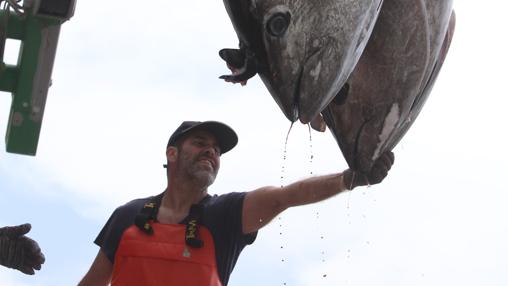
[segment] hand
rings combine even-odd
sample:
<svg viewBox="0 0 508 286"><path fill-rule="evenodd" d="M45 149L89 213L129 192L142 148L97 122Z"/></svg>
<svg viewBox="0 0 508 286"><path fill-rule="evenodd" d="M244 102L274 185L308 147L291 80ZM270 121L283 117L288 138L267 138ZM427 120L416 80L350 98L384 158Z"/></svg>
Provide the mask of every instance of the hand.
<svg viewBox="0 0 508 286"><path fill-rule="evenodd" d="M372 185L380 183L387 175L390 169L394 162L394 155L390 150L379 157L374 164L369 174L365 174L348 169L343 172L343 176L344 184L347 190L351 190L358 186Z"/></svg>
<svg viewBox="0 0 508 286"><path fill-rule="evenodd" d="M26 274L33 275L35 270L40 270L45 258L40 249L37 242L24 235L29 232L32 226L28 223L17 226L7 227L0 228L0 265L3 265L7 267L16 269Z"/></svg>

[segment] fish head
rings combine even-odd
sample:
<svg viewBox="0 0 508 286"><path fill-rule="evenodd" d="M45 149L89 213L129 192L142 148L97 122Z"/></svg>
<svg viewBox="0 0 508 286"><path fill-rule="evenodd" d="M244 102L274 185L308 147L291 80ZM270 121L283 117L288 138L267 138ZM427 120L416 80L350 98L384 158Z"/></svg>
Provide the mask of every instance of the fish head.
<svg viewBox="0 0 508 286"><path fill-rule="evenodd" d="M293 122L299 119L303 123L308 123L321 112L336 95L354 68L368 40L383 1L379 0L322 0L318 1L296 0L224 0L225 4L240 42L240 46L252 53L256 59L255 70L287 118Z"/></svg>

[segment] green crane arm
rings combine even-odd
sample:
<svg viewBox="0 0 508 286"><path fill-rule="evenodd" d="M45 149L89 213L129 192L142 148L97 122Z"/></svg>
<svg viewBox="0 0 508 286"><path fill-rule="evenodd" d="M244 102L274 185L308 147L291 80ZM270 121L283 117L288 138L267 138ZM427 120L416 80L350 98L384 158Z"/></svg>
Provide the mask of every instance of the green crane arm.
<svg viewBox="0 0 508 286"><path fill-rule="evenodd" d="M2 60L0 64L0 91L11 92L12 100L6 135L6 146L7 152L35 156L37 149L48 90L51 84L51 75L53 67L61 24L73 16L76 0L25 0L22 7L15 9L0 9L0 56ZM13 65L4 64L3 53L6 39L15 39L21 41L17 64ZM14 0L4 0L15 6Z"/></svg>

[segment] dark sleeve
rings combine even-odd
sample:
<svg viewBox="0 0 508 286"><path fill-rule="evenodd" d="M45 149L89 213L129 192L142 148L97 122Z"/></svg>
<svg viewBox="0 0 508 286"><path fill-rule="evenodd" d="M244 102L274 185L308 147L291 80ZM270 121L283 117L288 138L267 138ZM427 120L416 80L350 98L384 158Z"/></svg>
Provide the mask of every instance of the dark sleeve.
<svg viewBox="0 0 508 286"><path fill-rule="evenodd" d="M213 228L217 228L220 230L230 239L241 245L242 248L247 245L252 244L256 238L257 232L255 232L248 234L243 234L242 220L243 204L246 193L244 192L233 192L226 194L212 197L210 200L212 207L208 208L209 213L205 215L205 221L208 217L216 227Z"/></svg>
<svg viewBox="0 0 508 286"><path fill-rule="evenodd" d="M205 225L211 230L214 240L218 272L224 285L226 285L237 261L240 254L246 245L252 244L256 238L257 232L247 234L243 234L242 227L242 216L243 204L246 193L237 193L235 192L219 196L214 196L206 203L204 219Z"/></svg>
<svg viewBox="0 0 508 286"><path fill-rule="evenodd" d="M141 209L147 199L137 199L139 200L134 200L116 209L110 217L98 235L94 242L95 244L99 246L112 263L114 263L115 254L124 231L132 225L134 224L134 219Z"/></svg>

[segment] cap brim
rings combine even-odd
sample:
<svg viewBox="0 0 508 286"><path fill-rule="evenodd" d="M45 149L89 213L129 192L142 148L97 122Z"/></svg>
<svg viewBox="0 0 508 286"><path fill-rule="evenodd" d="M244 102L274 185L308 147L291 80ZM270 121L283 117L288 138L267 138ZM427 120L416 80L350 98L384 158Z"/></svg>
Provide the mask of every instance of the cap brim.
<svg viewBox="0 0 508 286"><path fill-rule="evenodd" d="M221 150L222 155L223 154L231 150L237 145L238 141L238 137L236 133L232 128L225 124L217 121L206 121L196 126L196 128L207 130L215 136Z"/></svg>
<svg viewBox="0 0 508 286"><path fill-rule="evenodd" d="M180 137L188 133L193 130L205 130L213 134L218 142L218 144L221 150L221 154L228 152L236 146L238 142L238 137L236 133L232 128L225 124L217 121L206 121L197 124L193 126L182 132Z"/></svg>

